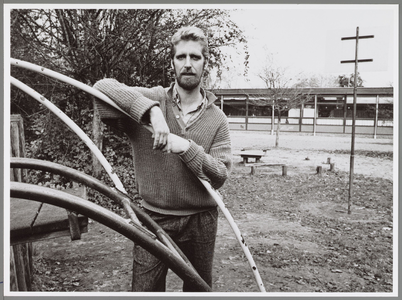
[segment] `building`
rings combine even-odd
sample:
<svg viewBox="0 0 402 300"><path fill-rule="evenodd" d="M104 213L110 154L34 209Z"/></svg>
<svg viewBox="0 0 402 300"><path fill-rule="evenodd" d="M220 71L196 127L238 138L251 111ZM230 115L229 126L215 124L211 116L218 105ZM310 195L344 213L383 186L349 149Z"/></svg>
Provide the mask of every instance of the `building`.
<svg viewBox="0 0 402 300"><path fill-rule="evenodd" d="M302 92L310 96L310 100L302 104L299 108L291 109L282 113L280 130L287 132L322 133L351 133L352 129L353 97L354 88L303 88ZM278 123L277 112L273 112L272 105L267 100L264 106L254 104L256 99L269 99L269 89L221 89L212 91L218 98L215 104L221 108L228 117L231 130L261 130L274 132ZM371 135L375 138L379 135L393 136L393 87L375 88L359 87L357 91L356 122L356 134Z"/></svg>

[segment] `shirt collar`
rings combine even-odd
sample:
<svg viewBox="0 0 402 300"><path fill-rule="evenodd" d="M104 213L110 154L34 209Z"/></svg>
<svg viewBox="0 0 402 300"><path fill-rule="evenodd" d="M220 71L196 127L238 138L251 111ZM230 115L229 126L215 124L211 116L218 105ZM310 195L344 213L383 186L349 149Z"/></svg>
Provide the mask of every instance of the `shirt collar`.
<svg viewBox="0 0 402 300"><path fill-rule="evenodd" d="M173 85L172 90L173 101L180 109L181 107L181 101L179 93L178 93L175 85ZM201 94L202 94L203 98L201 102L197 108L197 110L208 103L207 94L203 88L201 86L200 90Z"/></svg>
<svg viewBox="0 0 402 300"><path fill-rule="evenodd" d="M212 104L213 103L217 100L217 97L211 92L207 91L202 88L201 89L201 90L204 96L207 100L206 101L208 105ZM169 96L170 97L174 98L173 96L173 92L175 89L175 82L172 82L170 86L166 88L167 93Z"/></svg>

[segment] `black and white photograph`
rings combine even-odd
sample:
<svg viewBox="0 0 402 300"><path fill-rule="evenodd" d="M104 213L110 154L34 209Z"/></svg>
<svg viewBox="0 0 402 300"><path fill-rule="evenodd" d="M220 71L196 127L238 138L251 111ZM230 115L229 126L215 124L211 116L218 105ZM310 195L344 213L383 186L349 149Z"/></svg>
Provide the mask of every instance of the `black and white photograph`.
<svg viewBox="0 0 402 300"><path fill-rule="evenodd" d="M4 93L3 97L4 141L3 208L4 230L4 276L0 279L4 297L146 297L150 296L305 297L389 297L398 295L398 194L399 4L84 4L17 4L4 4Z"/></svg>

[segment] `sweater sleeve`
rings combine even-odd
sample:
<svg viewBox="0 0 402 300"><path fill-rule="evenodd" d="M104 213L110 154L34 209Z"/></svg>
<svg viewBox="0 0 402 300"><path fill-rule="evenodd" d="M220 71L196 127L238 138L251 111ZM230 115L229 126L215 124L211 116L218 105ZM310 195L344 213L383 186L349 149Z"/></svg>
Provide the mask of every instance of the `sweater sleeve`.
<svg viewBox="0 0 402 300"><path fill-rule="evenodd" d="M156 88L151 89L136 87L130 87L121 83L114 79L103 79L94 84L94 88L102 92L112 100L134 120L139 123L147 123L148 111L154 106L159 105ZM108 105L108 114L110 114L110 119L118 118L117 110ZM98 106L102 118L108 118L105 108L105 103ZM121 116L124 115L120 112Z"/></svg>
<svg viewBox="0 0 402 300"><path fill-rule="evenodd" d="M221 187L229 176L232 166L232 159L231 144L228 124L225 121L218 130L209 153L206 153L203 147L196 144L194 141L190 140L190 145L189 149L180 155L181 158L196 176L209 182L213 188L218 189Z"/></svg>

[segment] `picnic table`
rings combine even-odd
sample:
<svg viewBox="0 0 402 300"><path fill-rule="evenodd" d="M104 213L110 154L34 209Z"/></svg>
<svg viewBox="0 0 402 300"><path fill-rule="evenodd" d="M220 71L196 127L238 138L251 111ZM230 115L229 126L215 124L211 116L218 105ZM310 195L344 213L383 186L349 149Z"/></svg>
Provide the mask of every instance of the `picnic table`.
<svg viewBox="0 0 402 300"><path fill-rule="evenodd" d="M243 159L244 166L249 167L251 167L251 175L254 175L257 167L271 167L278 166L282 167L282 175L285 176L287 175L287 165L283 163L263 162L261 162L261 158L266 155L266 151L269 149L264 149L266 150L241 150L240 155ZM248 163L248 158L254 158L256 162L252 163Z"/></svg>
<svg viewBox="0 0 402 300"><path fill-rule="evenodd" d="M250 158L254 158L256 163L259 163L261 159L261 157L265 155L266 154L266 150L242 150L240 154L243 159L243 163L248 163L248 159Z"/></svg>

